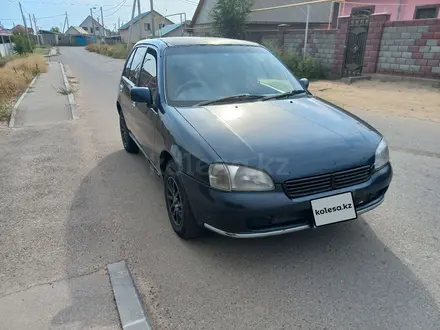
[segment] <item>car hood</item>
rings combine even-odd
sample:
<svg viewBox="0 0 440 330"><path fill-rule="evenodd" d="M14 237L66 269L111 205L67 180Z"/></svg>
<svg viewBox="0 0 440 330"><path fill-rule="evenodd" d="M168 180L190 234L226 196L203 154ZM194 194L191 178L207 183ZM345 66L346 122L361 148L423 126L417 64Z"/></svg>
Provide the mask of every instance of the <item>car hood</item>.
<svg viewBox="0 0 440 330"><path fill-rule="evenodd" d="M214 105L177 109L210 145L226 163L242 164L266 170L278 183L291 178L303 177L356 167L373 163L376 148L381 140L381 135L373 128L362 120L326 101L310 96L306 96L292 99L220 105Z"/></svg>

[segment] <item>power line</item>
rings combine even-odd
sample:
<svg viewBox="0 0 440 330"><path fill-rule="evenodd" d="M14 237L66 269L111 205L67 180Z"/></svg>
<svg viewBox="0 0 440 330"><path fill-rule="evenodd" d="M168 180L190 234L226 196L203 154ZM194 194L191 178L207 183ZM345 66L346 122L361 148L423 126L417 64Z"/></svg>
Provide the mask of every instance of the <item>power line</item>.
<svg viewBox="0 0 440 330"><path fill-rule="evenodd" d="M128 0L124 0L121 4L120 7L115 10L110 14L103 16L105 17L109 17L113 15L119 11L127 1Z"/></svg>
<svg viewBox="0 0 440 330"><path fill-rule="evenodd" d="M180 0L182 1L189 4L197 6L198 4L199 3L194 1L188 0Z"/></svg>
<svg viewBox="0 0 440 330"><path fill-rule="evenodd" d="M103 10L104 12L106 11L110 11L116 8L117 7L124 5L126 2L126 0L124 0L122 1L116 5L113 6L112 4L111 8L108 8ZM130 6L129 4L128 6Z"/></svg>

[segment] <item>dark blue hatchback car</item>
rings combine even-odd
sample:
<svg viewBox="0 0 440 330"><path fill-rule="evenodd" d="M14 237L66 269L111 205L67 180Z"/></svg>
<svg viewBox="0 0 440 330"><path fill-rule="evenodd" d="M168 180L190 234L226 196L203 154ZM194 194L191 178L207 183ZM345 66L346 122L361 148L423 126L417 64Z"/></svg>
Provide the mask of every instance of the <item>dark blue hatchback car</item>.
<svg viewBox="0 0 440 330"><path fill-rule="evenodd" d="M159 176L163 177L166 205L172 227L179 236L186 239L199 236L204 228L230 237L245 238L277 235L317 227L354 219L360 214L373 209L382 203L392 177L392 172L387 145L381 134L372 127L352 114L310 94L307 79L298 79L269 51L260 45L245 41L211 38L182 37L143 40L137 43L126 61L119 88L117 107L120 117L120 129L124 148L131 153L143 152Z"/></svg>

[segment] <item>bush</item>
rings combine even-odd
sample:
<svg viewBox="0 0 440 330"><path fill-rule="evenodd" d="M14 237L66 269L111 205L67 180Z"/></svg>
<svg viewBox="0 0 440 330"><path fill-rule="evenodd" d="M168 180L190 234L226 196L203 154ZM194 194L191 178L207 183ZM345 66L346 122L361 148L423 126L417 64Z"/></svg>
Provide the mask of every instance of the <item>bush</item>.
<svg viewBox="0 0 440 330"><path fill-rule="evenodd" d="M131 49L131 48L127 50L127 45L125 44L115 44L111 45L103 44L90 44L86 46L86 50L93 52L115 58L122 59L126 59Z"/></svg>
<svg viewBox="0 0 440 330"><path fill-rule="evenodd" d="M12 55L14 56L10 56L0 57L0 68L4 67L6 64L7 63L12 60L18 57L17 55Z"/></svg>
<svg viewBox="0 0 440 330"><path fill-rule="evenodd" d="M35 41L34 43L32 39L31 41L31 45L29 47L29 41L25 33L23 32L14 32L12 36L12 42L14 43L13 50L17 53L21 55L29 53L33 53L32 52L35 47Z"/></svg>
<svg viewBox="0 0 440 330"><path fill-rule="evenodd" d="M8 120L10 114L9 111L9 105L15 96L27 87L33 77L41 72L47 72L48 65L42 56L34 54L26 57L16 57L8 61L3 68L0 68L0 120Z"/></svg>
<svg viewBox="0 0 440 330"><path fill-rule="evenodd" d="M317 79L321 79L326 77L326 71L319 60L315 59L311 56L306 56L305 58L295 53L286 53L278 47L272 44L265 44L264 46L267 48L279 58L292 72L297 78L306 78L310 80Z"/></svg>
<svg viewBox="0 0 440 330"><path fill-rule="evenodd" d="M289 69L294 73L297 78L306 78L310 80L317 79L325 78L325 71L320 62L320 61L310 56L306 56L305 58L294 53L289 54L284 54L280 55L280 58Z"/></svg>

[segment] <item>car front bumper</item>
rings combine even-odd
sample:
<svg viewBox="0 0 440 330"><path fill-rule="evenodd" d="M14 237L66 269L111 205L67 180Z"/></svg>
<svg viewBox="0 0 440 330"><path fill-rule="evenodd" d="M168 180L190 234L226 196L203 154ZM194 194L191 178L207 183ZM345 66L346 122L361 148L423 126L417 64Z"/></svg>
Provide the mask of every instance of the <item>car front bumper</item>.
<svg viewBox="0 0 440 330"><path fill-rule="evenodd" d="M392 168L389 164L373 174L369 180L363 183L353 186L312 195L291 199L287 197L280 184L276 184L276 190L269 192L225 192L214 189L186 175L183 175L184 186L193 212L199 224L212 231L226 236L238 238L252 238L279 235L307 229L315 228L314 218L312 213L311 200L317 199L348 192L352 193L354 203L358 215L369 211L377 207L384 201L384 197L392 178Z"/></svg>

